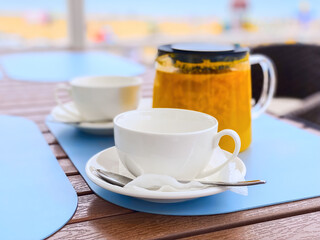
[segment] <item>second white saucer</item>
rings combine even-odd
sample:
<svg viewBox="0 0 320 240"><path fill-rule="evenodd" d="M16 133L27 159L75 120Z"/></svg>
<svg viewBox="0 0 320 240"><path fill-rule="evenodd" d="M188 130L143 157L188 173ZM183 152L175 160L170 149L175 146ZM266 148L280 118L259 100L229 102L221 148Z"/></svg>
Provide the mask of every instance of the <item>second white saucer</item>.
<svg viewBox="0 0 320 240"><path fill-rule="evenodd" d="M113 132L113 122L111 121L95 123L93 122L79 122L80 117L76 117L76 116L80 116L78 111L75 106L73 102L69 102L64 104L65 109L66 108L74 114L72 115L69 113L63 110L59 105L53 108L51 112L51 116L53 120L59 122L71 125L85 132L92 134L98 134L103 135L112 134Z"/></svg>

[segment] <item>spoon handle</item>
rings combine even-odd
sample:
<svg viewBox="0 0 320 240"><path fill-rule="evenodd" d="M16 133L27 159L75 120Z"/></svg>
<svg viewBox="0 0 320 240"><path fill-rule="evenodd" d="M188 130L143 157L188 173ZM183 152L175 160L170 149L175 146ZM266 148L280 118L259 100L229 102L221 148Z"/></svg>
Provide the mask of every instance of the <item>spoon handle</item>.
<svg viewBox="0 0 320 240"><path fill-rule="evenodd" d="M200 183L204 184L204 185L219 186L235 187L240 186L249 186L261 184L265 184L267 182L264 180L251 180L247 181L231 182L223 182L219 181L215 182L205 181L197 181ZM182 183L187 183L191 181L178 181Z"/></svg>

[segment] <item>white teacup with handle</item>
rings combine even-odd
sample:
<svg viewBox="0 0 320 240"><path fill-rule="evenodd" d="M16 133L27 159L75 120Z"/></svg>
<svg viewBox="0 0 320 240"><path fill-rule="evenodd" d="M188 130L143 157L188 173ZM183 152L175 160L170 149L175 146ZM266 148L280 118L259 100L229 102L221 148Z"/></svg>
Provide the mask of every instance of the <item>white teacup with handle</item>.
<svg viewBox="0 0 320 240"><path fill-rule="evenodd" d="M94 122L112 120L117 114L138 108L138 106L141 95L141 86L142 82L141 78L137 77L104 76L95 76L93 77L82 77L76 78L70 81L69 84L59 84L55 90L55 101L59 104L60 108L80 121L87 121ZM59 92L65 91L72 99L79 113L79 115L67 108L59 97Z"/></svg>
<svg viewBox="0 0 320 240"><path fill-rule="evenodd" d="M114 130L115 144L121 161L133 175L138 176L147 173L151 173L171 176L180 180L189 180L197 178L202 178L213 174L220 170L228 163L236 158L239 152L241 143L238 135L235 131L227 129L217 132L218 126L218 121L213 117L207 114L190 110L161 108L156 108L147 110L135 110L123 113L115 117L114 122ZM227 135L232 137L235 143L235 148L232 155L223 163L216 167L209 170L205 169L212 158L213 151L218 145L221 137Z"/></svg>

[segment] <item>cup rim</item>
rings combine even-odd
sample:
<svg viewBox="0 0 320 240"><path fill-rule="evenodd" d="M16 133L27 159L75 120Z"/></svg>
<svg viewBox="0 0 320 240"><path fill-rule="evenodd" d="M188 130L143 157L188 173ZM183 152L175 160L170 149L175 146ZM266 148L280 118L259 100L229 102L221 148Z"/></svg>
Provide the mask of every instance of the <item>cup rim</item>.
<svg viewBox="0 0 320 240"><path fill-rule="evenodd" d="M71 86L83 88L101 88L110 89L127 87L132 86L138 86L142 84L142 78L138 76L126 76L108 75L96 75L92 76L82 76L73 78L69 83ZM92 79L116 79L114 78L121 79L132 79L132 82L128 83L124 85L112 86L104 86L102 85L98 86L94 86L77 84L76 82L78 81Z"/></svg>
<svg viewBox="0 0 320 240"><path fill-rule="evenodd" d="M130 132L148 135L175 136L195 135L210 131L218 128L218 122L216 118L208 114L197 111L184 109L172 108L150 108L152 109L148 109L140 110L138 109L125 112L121 113L114 117L113 121L114 125L114 127L117 127L125 130ZM132 129L124 126L119 125L118 120L121 117L132 112L150 112L152 111L171 111L188 112L192 112L196 114L201 115L214 122L212 126L201 130L192 131L186 132L168 133L152 132L148 132L137 130Z"/></svg>

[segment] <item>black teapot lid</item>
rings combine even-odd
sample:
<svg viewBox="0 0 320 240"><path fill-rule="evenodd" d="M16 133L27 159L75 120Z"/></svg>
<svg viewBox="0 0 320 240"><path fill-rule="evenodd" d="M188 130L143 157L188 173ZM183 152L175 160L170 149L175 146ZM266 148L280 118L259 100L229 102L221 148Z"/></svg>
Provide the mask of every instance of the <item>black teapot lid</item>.
<svg viewBox="0 0 320 240"><path fill-rule="evenodd" d="M174 60L179 60L185 62L202 62L204 58L214 61L231 61L245 57L249 50L248 48L241 47L238 45L227 45L208 43L176 43L174 44L170 44L159 46L158 51L158 56L166 54L172 54Z"/></svg>
<svg viewBox="0 0 320 240"><path fill-rule="evenodd" d="M209 43L175 43L177 44L172 44L171 47L174 51L188 52L201 53L222 53L231 52L235 50L235 47L232 45L220 45Z"/></svg>

